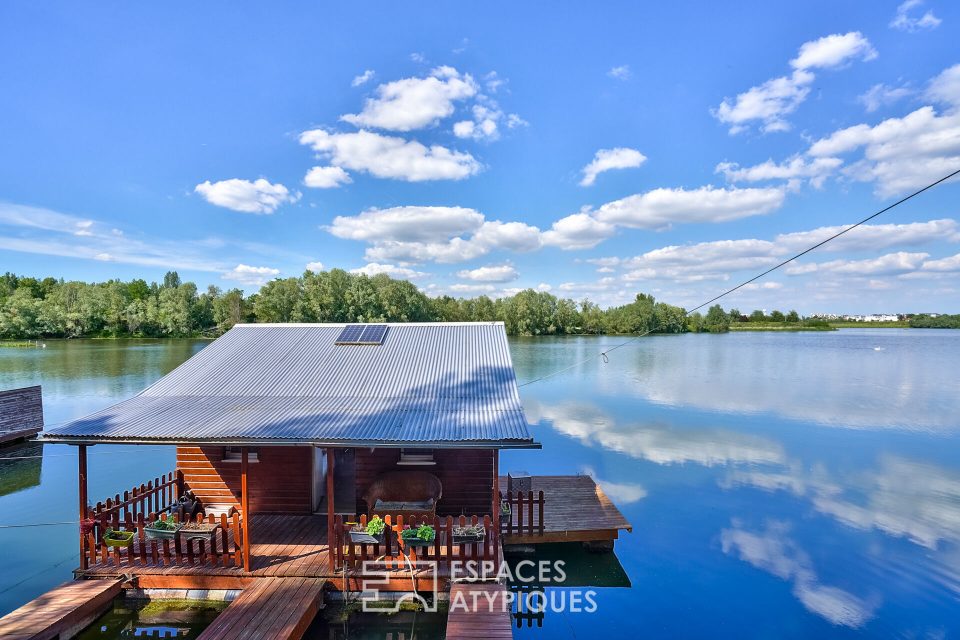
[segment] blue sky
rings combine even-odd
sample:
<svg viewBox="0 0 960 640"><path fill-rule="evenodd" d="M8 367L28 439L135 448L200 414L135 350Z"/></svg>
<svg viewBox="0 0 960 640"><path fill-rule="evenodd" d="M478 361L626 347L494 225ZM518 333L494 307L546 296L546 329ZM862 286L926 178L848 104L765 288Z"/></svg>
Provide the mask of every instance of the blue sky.
<svg viewBox="0 0 960 640"><path fill-rule="evenodd" d="M528 286L614 305L641 291L690 307L807 245L960 166L960 8L951 2L911 0L905 3L640 3L364 4L362 8L310 3L3 3L0 13L0 253L5 271L88 280L140 277L155 281L171 268L199 284L255 290L270 277L300 275L308 264L408 277L430 294L497 295ZM802 312L960 311L960 186L954 181L899 208L843 240L723 303L742 308L796 308Z"/></svg>

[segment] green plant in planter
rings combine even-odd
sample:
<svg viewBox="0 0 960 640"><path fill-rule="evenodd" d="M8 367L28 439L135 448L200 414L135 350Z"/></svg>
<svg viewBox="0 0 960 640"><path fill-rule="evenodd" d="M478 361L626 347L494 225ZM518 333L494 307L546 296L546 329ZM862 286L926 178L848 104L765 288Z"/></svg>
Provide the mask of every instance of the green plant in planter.
<svg viewBox="0 0 960 640"><path fill-rule="evenodd" d="M123 531L108 529L104 532L103 541L108 547L129 547L133 544L134 531Z"/></svg>
<svg viewBox="0 0 960 640"><path fill-rule="evenodd" d="M163 519L158 519L149 526L154 529L165 531L174 531L178 529L180 525L171 519L167 520Z"/></svg>
<svg viewBox="0 0 960 640"><path fill-rule="evenodd" d="M366 533L375 537L382 535L384 533L386 525L384 521L378 516L373 516L368 522L366 526Z"/></svg>
<svg viewBox="0 0 960 640"><path fill-rule="evenodd" d="M420 527L403 530L401 534L402 539L406 542L423 544L432 542L436 538L436 533L433 527L427 524L421 524Z"/></svg>

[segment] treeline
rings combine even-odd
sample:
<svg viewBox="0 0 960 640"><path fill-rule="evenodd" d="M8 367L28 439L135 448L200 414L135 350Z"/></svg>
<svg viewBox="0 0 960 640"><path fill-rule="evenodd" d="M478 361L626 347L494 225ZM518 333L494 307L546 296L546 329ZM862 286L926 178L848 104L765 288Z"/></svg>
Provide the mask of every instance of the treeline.
<svg viewBox="0 0 960 640"><path fill-rule="evenodd" d="M589 300L578 301L528 289L512 296L492 299L484 295L476 298L429 297L411 283L384 275L367 276L336 269L315 273L307 270L302 277L273 280L248 297L239 289L222 290L214 285L201 292L194 283L182 282L177 272L168 272L161 283L140 280L88 283L51 278L40 279L7 273L0 278L0 339L103 337L166 337L215 336L239 322L396 322L419 321L503 321L510 335L531 335L720 332L728 331L731 316L717 304L705 314L686 314L683 308L656 301L651 295L639 294L630 304L604 309Z"/></svg>
<svg viewBox="0 0 960 640"><path fill-rule="evenodd" d="M951 315L947 314L941 314L934 316L926 314L919 314L909 318L909 326L915 328L948 328L955 329L960 328L960 314Z"/></svg>

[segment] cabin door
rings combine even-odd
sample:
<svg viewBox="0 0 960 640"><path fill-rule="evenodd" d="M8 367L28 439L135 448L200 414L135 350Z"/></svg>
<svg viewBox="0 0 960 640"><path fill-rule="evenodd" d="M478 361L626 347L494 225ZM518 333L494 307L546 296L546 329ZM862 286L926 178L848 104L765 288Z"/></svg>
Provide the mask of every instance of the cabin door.
<svg viewBox="0 0 960 640"><path fill-rule="evenodd" d="M354 449L336 448L334 452L334 507L336 514L355 515L356 509L356 466ZM326 513L327 498L326 493L326 450L322 448L315 448L313 471L314 501L315 511L319 513Z"/></svg>

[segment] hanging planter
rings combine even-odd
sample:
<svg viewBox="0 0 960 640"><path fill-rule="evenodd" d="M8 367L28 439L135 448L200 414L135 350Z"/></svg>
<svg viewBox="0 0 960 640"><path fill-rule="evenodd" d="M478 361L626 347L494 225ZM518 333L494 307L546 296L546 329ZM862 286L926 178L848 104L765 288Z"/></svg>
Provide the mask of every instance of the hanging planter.
<svg viewBox="0 0 960 640"><path fill-rule="evenodd" d="M499 516L499 520L501 524L510 524L512 516L512 511L511 504L506 501L502 501L500 507Z"/></svg>
<svg viewBox="0 0 960 640"><path fill-rule="evenodd" d="M427 524L423 524L416 528L405 529L401 533L401 538L406 546L420 547L427 546L433 543L436 537L436 533L433 527Z"/></svg>
<svg viewBox="0 0 960 640"><path fill-rule="evenodd" d="M82 535L86 536L93 532L96 522L95 518L88 518L80 520L80 531Z"/></svg>
<svg viewBox="0 0 960 640"><path fill-rule="evenodd" d="M148 539L173 540L176 536L182 525L172 520L168 520L158 519L149 526L144 526L144 531Z"/></svg>
<svg viewBox="0 0 960 640"><path fill-rule="evenodd" d="M386 523L378 516L373 516L368 522L365 527L359 524L355 525L349 532L352 542L356 544L382 544L384 540L384 534L386 527Z"/></svg>
<svg viewBox="0 0 960 640"><path fill-rule="evenodd" d="M108 529L103 536L103 542L109 547L130 547L133 543L134 536L135 532L131 531L119 531L111 529Z"/></svg>
<svg viewBox="0 0 960 640"><path fill-rule="evenodd" d="M454 526L452 535L454 544L462 544L482 542L485 538L485 529L482 524L466 526Z"/></svg>

